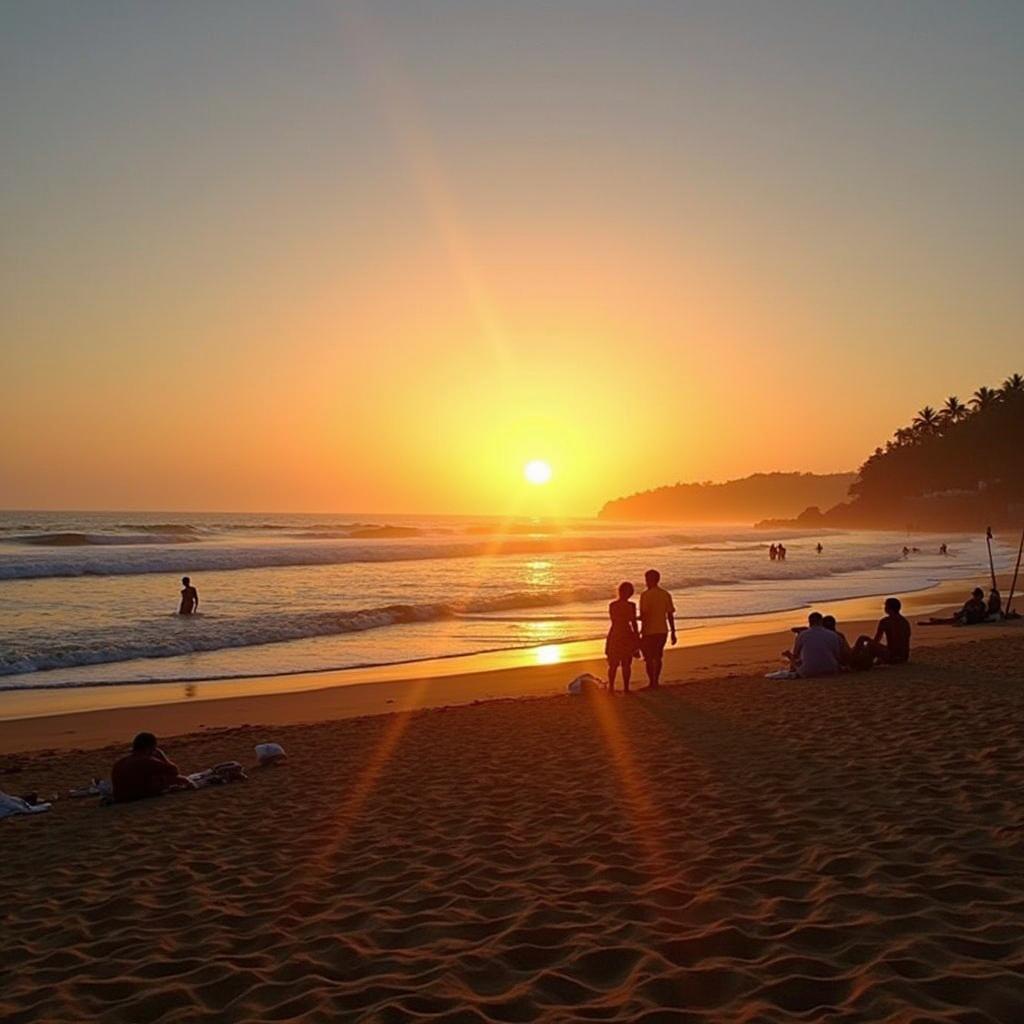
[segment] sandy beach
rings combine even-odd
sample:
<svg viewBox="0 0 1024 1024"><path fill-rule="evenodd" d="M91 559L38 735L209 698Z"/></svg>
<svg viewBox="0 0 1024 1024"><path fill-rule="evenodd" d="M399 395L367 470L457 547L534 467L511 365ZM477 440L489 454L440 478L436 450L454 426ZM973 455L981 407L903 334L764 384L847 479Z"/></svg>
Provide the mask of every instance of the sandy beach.
<svg viewBox="0 0 1024 1024"><path fill-rule="evenodd" d="M232 758L250 762L254 743L274 738L292 755L286 767L253 771L248 782L121 807L61 800L49 814L3 822L6 980L0 998L5 1021L246 1021L775 1021L1012 1022L1024 1019L1024 822L1019 795L1024 784L1024 633L1009 625L970 632L936 629L911 666L821 682L769 682L753 668L779 648L778 635L676 652L667 675L689 683L623 699L526 698L299 725L272 710L317 715L342 689L251 699L242 725L234 701L205 701L206 729L166 741L167 752L187 771ZM51 718L26 722L23 741L62 749L2 757L0 786L9 792L58 792L105 773L124 744L103 746L97 729L92 749L66 749ZM157 731L171 737L197 704L153 708ZM236 717L230 727L218 727L215 706ZM4 742L12 750L15 723L5 723Z"/></svg>

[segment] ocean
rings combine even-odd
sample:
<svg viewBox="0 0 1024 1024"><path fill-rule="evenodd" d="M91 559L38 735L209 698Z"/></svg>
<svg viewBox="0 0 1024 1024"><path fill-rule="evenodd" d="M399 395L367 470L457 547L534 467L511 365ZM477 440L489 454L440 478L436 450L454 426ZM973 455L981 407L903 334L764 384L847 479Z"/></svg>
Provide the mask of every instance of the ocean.
<svg viewBox="0 0 1024 1024"><path fill-rule="evenodd" d="M0 512L0 690L236 678L392 664L596 638L605 635L607 604L621 579L641 587L645 569L657 567L676 601L680 630L758 613L820 605L843 598L916 590L949 578L984 578L989 570L984 538L853 531L790 532L773 537L746 527L606 523L598 520L543 521L421 516ZM200 595L200 613L187 619L176 614L183 575L190 576ZM789 552L786 562L770 562L767 545L782 538ZM1011 546L996 542L997 569L1011 564ZM942 539L950 545L947 558L937 552ZM921 548L904 559L903 545Z"/></svg>

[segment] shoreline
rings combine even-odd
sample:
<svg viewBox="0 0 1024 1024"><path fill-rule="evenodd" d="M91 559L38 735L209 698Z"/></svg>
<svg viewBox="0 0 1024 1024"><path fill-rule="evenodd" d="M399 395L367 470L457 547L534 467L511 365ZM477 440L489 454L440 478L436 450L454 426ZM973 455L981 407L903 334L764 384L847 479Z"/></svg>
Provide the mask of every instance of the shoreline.
<svg viewBox="0 0 1024 1024"><path fill-rule="evenodd" d="M512 699L562 695L570 678L586 670L604 678L603 639L366 668L226 680L5 691L0 729L0 755L44 750L91 749L120 742L143 727L165 737L259 724L270 728ZM679 631L679 644L665 652L665 685L670 686L696 681L754 675L779 666L779 651L789 643L787 629L797 621L798 608ZM957 579L901 595L909 619L956 607L969 581ZM851 640L859 633L872 631L881 613L879 595L835 601L828 605ZM915 631L915 647L930 647L980 638L958 627L939 626ZM1020 622L979 627L985 637L1019 634ZM646 684L641 662L634 663L634 689ZM428 671L435 666L449 671Z"/></svg>

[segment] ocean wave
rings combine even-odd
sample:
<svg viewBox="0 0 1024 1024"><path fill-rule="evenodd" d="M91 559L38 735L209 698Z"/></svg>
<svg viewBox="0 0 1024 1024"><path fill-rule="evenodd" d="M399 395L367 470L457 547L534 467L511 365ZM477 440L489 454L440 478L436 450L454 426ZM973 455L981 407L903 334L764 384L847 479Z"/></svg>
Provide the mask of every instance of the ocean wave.
<svg viewBox="0 0 1024 1024"><path fill-rule="evenodd" d="M452 608L443 604L411 605L397 604L351 611L252 616L247 619L223 619L205 614L188 617L174 616L137 624L131 630L131 639L116 637L102 631L66 636L58 643L49 642L44 649L0 649L0 677L54 669L110 663L141 658L163 658L187 654L357 632L398 624L437 620L457 614ZM0 690L18 688L0 683Z"/></svg>
<svg viewBox="0 0 1024 1024"><path fill-rule="evenodd" d="M555 590L520 590L462 601L388 605L352 610L262 614L244 618L231 618L205 613L189 618L161 616L133 623L129 630L102 629L90 632L76 632L45 640L17 640L0 649L0 677L144 658L158 658L345 634L410 623L435 621L455 617L503 619L501 613L547 607L556 617L561 607L612 600L614 585L606 583ZM777 568L772 571L713 574L690 578L680 576L666 580L667 587L678 594L691 588L725 586L781 579ZM781 578L795 581L881 567L890 556L877 554L851 560L833 573L816 573L794 566ZM703 618L699 610L687 617Z"/></svg>
<svg viewBox="0 0 1024 1024"><path fill-rule="evenodd" d="M375 544L373 539L348 538L317 542L264 543L255 545L174 542L165 549L158 549L161 539L140 534L136 544L126 544L124 538L108 539L108 535L85 534L45 535L51 540L25 541L40 546L68 548L60 558L53 554L13 556L0 560L0 579L14 579L166 573L189 573L256 568L285 567L480 557L492 556L654 548L680 543L680 539L672 536L631 537L627 536L498 537L485 541L453 541L447 538L424 539L419 543L402 542L398 537L386 544ZM101 553L92 547L108 548L124 544L124 550ZM71 541L52 541L59 536L88 539ZM146 551L132 550L145 544L154 549ZM187 554L176 548L188 543Z"/></svg>
<svg viewBox="0 0 1024 1024"><path fill-rule="evenodd" d="M167 534L156 533L120 534L69 532L47 532L49 533L28 534L8 538L8 542L37 547L49 547L64 548L73 547L153 545L190 543L194 538L190 533L178 532ZM3 573L0 568L0 578L4 578Z"/></svg>

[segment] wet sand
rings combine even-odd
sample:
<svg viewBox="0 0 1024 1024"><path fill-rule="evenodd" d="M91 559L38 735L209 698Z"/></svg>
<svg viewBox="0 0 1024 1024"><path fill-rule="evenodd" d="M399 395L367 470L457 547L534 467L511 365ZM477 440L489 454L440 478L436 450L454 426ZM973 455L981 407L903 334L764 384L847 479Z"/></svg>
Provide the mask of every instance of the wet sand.
<svg viewBox="0 0 1024 1024"><path fill-rule="evenodd" d="M277 739L292 755L287 766L253 772L247 783L123 806L63 800L49 814L0 822L3 862L0 1015L5 1021L204 1022L447 1021L781 1022L785 1021L1020 1022L1024 1014L1024 629L956 631L954 641L918 648L913 665L827 681L770 682L749 671L749 658L772 658L779 636L677 654L669 675L699 659L716 676L626 697L522 699L333 721L210 729L167 742L167 752L189 771L229 758L250 760L255 742ZM47 794L107 773L118 747L0 757L0 788ZM331 700L327 689L251 707L284 709L287 700Z"/></svg>

